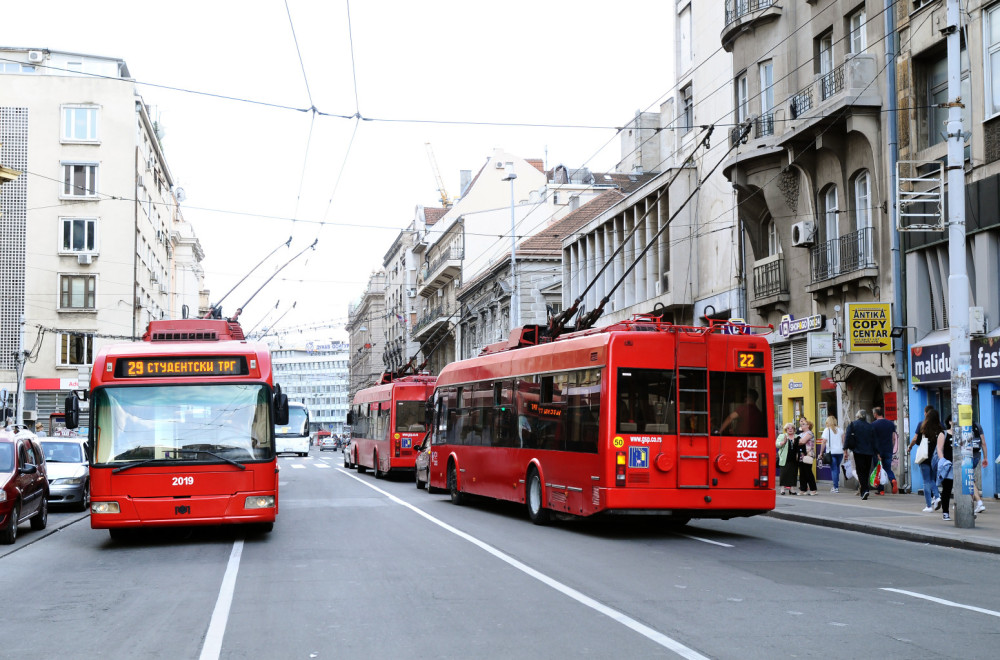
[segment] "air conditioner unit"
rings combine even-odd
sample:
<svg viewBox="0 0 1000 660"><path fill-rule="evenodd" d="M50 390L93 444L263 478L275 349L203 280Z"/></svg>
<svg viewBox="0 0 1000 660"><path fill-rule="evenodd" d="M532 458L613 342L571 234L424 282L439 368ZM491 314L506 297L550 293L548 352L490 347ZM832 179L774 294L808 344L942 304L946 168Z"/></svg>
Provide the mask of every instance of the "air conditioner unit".
<svg viewBox="0 0 1000 660"><path fill-rule="evenodd" d="M36 421L37 419L37 412L33 410L24 410L22 414L23 418L23 422L27 425Z"/></svg>
<svg viewBox="0 0 1000 660"><path fill-rule="evenodd" d="M154 284L158 282L158 278L157 274L153 273L150 276L150 284Z"/></svg>
<svg viewBox="0 0 1000 660"><path fill-rule="evenodd" d="M416 296L416 289L414 288L410 288L406 289L407 297L411 298L415 298Z"/></svg>
<svg viewBox="0 0 1000 660"><path fill-rule="evenodd" d="M84 254L78 254L78 263L81 265L90 265L93 259L93 255L89 253Z"/></svg>
<svg viewBox="0 0 1000 660"><path fill-rule="evenodd" d="M141 188L142 187L144 186L144 181L143 177L140 173L137 177L137 187Z"/></svg>
<svg viewBox="0 0 1000 660"><path fill-rule="evenodd" d="M495 169L502 170L505 166L503 162L498 160L497 162L496 160L494 165Z"/></svg>
<svg viewBox="0 0 1000 660"><path fill-rule="evenodd" d="M44 53L41 51L33 50L28 52L28 61L31 63L40 63L44 61L45 57Z"/></svg>
<svg viewBox="0 0 1000 660"><path fill-rule="evenodd" d="M792 247L811 247L815 242L816 227L813 221L808 220L792 224Z"/></svg>
<svg viewBox="0 0 1000 660"><path fill-rule="evenodd" d="M984 335L986 332L986 321L984 308L980 306L981 307L970 307L969 312L969 332L973 335Z"/></svg>
<svg viewBox="0 0 1000 660"><path fill-rule="evenodd" d="M164 282L159 284L159 289L160 293L164 294L168 292L167 284Z"/></svg>

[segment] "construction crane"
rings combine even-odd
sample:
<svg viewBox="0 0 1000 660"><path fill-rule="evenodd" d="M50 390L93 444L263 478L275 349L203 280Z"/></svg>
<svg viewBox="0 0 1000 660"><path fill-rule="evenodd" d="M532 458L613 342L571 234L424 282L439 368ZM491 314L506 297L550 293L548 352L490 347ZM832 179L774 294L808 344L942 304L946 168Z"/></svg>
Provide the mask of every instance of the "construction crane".
<svg viewBox="0 0 1000 660"><path fill-rule="evenodd" d="M432 169L438 188L441 203L443 208L451 208L453 203L449 197L445 188L444 183L439 171L431 144L426 141L425 146Z"/></svg>

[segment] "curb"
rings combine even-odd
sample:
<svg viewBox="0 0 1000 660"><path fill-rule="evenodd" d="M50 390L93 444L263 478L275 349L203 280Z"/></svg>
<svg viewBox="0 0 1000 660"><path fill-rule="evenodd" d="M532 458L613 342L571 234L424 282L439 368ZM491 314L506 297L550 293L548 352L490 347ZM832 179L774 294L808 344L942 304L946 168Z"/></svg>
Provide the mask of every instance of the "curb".
<svg viewBox="0 0 1000 660"><path fill-rule="evenodd" d="M844 520L839 520L795 513L788 513L772 509L766 516L782 520L851 531L908 541L966 550L996 554L1000 554L1000 546L969 539L941 536L904 528L889 528Z"/></svg>

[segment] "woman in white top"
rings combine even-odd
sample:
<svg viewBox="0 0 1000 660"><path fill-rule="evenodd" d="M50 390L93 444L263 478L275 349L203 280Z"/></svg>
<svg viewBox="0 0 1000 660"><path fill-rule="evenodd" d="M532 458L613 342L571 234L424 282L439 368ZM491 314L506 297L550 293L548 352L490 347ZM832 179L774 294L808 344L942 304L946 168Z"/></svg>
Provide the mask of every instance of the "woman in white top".
<svg viewBox="0 0 1000 660"><path fill-rule="evenodd" d="M826 420L825 429L822 434L820 444L819 455L821 456L827 451L831 454L832 462L831 468L833 485L830 492L839 493L840 467L844 457L844 432L837 424L837 419L833 416L828 416Z"/></svg>

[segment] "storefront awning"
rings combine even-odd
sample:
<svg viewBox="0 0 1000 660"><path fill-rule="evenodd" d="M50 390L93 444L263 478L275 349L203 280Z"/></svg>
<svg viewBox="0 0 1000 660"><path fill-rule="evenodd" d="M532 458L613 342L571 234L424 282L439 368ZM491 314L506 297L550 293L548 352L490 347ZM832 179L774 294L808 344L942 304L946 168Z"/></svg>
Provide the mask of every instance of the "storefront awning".
<svg viewBox="0 0 1000 660"><path fill-rule="evenodd" d="M909 345L910 348L946 344L950 343L950 331L947 329L941 329L930 332L918 341Z"/></svg>
<svg viewBox="0 0 1000 660"><path fill-rule="evenodd" d="M894 376L891 370L880 365L841 363L834 366L831 372L832 379L836 382L843 383L850 379L852 376L857 375L858 370L880 378L890 378Z"/></svg>

